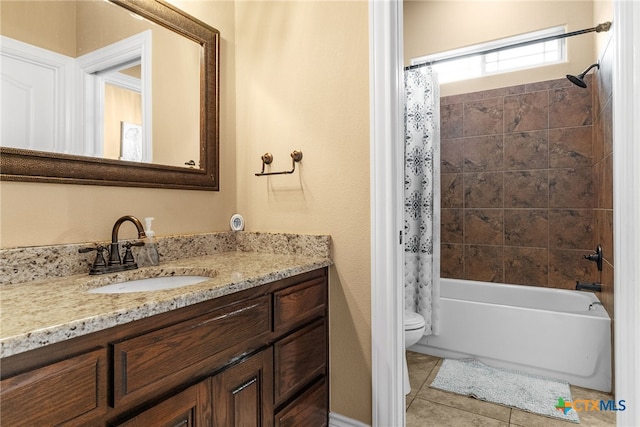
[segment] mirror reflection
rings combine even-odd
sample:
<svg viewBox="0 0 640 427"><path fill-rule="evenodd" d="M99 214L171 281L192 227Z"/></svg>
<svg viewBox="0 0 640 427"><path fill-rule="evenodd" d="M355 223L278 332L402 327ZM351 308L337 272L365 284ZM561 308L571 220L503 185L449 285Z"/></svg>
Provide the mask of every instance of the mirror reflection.
<svg viewBox="0 0 640 427"><path fill-rule="evenodd" d="M56 1L4 1L0 2L0 23L2 63L2 116L0 146L56 153L192 168L201 167L200 126L201 88L200 72L202 51L200 44L145 19L119 6L100 0Z"/></svg>

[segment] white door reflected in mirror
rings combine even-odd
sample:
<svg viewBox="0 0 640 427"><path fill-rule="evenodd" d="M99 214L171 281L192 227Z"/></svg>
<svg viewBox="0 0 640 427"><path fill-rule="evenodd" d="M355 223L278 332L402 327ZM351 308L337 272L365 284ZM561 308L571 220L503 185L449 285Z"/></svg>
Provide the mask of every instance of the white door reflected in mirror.
<svg viewBox="0 0 640 427"><path fill-rule="evenodd" d="M101 0L59 1L4 1L0 3L0 22L2 65L2 116L0 146L56 153L184 167L187 161L200 158L200 66L202 46L174 32L131 13L119 6ZM138 131L138 138L131 139L133 130Z"/></svg>
<svg viewBox="0 0 640 427"><path fill-rule="evenodd" d="M143 124L151 125L151 59L151 32L147 31L76 58L67 56L3 36L1 40L3 61L1 90L3 111L8 113L2 115L2 146L76 155L115 159L126 157L121 150L124 137L121 122L138 125L140 155L134 160L130 155L126 160L152 162L151 136L143 131Z"/></svg>

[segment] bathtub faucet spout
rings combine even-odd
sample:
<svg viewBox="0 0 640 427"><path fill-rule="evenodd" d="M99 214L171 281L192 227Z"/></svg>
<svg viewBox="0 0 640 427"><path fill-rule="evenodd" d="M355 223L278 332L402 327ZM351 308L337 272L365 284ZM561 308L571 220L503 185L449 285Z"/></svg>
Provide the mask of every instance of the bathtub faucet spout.
<svg viewBox="0 0 640 427"><path fill-rule="evenodd" d="M584 290L588 291L601 292L601 284L599 283L580 283L578 280L576 283L576 290Z"/></svg>

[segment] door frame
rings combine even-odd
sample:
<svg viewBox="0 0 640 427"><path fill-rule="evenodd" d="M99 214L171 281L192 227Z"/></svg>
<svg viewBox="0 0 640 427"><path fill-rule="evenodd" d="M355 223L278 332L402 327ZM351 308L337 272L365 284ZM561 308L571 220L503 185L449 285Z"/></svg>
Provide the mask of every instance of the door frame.
<svg viewBox="0 0 640 427"><path fill-rule="evenodd" d="M372 378L372 420L374 426L402 426L405 422L405 406L402 364L404 353L403 309L402 262L403 254L399 236L402 230L403 130L404 103L401 96L404 92L403 83L403 32L402 0L369 0L370 77L370 162L371 228Z"/></svg>
<svg viewBox="0 0 640 427"><path fill-rule="evenodd" d="M637 78L640 73L640 56L637 51L640 41L640 3L635 1L613 0L614 62L612 79L613 95L613 195L614 225L614 293L615 393L616 401L625 400L628 410L618 412L616 421L619 426L640 426L640 332L640 264L640 222L640 169L635 165L640 159L640 82Z"/></svg>

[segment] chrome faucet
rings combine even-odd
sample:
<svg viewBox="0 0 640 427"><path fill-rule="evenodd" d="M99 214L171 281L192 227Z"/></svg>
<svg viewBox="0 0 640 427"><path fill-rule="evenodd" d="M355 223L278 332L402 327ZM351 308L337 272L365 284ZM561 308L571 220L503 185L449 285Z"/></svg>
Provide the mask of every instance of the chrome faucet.
<svg viewBox="0 0 640 427"><path fill-rule="evenodd" d="M109 259L106 263L103 254L106 248L101 245L79 249L79 253L85 253L93 251L97 252L95 260L89 272L90 275L96 275L134 269L139 268L131 251L131 246L143 246L145 242L139 241L134 243L128 242L124 244L125 250L124 258L121 258L120 254L118 236L120 226L127 221L132 222L136 227L138 231L138 238L142 239L146 238L143 226L135 216L127 215L118 219L115 223L112 230L112 239L109 250Z"/></svg>

